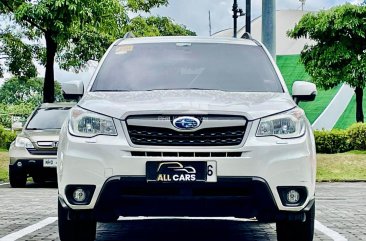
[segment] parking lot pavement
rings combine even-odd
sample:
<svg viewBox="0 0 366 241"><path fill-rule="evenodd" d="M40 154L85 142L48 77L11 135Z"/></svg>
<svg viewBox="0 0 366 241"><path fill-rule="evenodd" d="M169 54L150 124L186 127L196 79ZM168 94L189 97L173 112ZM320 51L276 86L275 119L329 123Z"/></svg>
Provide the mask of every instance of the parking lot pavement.
<svg viewBox="0 0 366 241"><path fill-rule="evenodd" d="M124 219L115 223L109 224L98 224L97 241L114 241L127 240L131 241L156 240L162 241L167 240L208 240L213 241L262 240L276 240L275 224L260 224L251 221L229 220L217 220L157 219L147 220L139 219L135 220ZM6 185L0 185L0 241L25 240L33 241L48 240L58 240L57 213L57 190L55 184L48 184L44 186L29 185L23 189L13 189ZM346 240L366 240L366 183L320 183L317 187L317 198L316 229L315 240L335 240L339 241Z"/></svg>

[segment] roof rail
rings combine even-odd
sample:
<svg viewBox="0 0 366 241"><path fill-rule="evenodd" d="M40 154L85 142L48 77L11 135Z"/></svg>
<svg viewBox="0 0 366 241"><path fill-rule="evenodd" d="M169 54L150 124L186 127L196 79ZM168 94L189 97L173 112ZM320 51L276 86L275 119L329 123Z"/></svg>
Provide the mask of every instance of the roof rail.
<svg viewBox="0 0 366 241"><path fill-rule="evenodd" d="M134 36L133 32L128 32L124 35L123 39L131 38L135 38L135 34Z"/></svg>
<svg viewBox="0 0 366 241"><path fill-rule="evenodd" d="M250 33L246 32L241 36L242 39L246 39L253 40L253 39Z"/></svg>

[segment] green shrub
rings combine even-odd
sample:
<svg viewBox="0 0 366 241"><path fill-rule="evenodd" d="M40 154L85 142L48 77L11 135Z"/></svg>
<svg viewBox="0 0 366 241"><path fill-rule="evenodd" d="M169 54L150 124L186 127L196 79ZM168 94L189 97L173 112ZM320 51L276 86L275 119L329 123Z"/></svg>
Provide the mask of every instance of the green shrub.
<svg viewBox="0 0 366 241"><path fill-rule="evenodd" d="M335 129L331 131L314 131L317 153L337 153L344 152L352 150L358 150L362 151L366 150L366 124L362 123L355 123L346 130L337 130Z"/></svg>
<svg viewBox="0 0 366 241"><path fill-rule="evenodd" d="M0 127L0 148L5 149L9 149L11 143L15 140L16 136L16 133L12 132L13 131L5 130L1 125Z"/></svg>
<svg viewBox="0 0 366 241"><path fill-rule="evenodd" d="M366 124L362 123L356 123L354 124L348 128L348 132L350 143L351 146L353 150L366 150Z"/></svg>
<svg viewBox="0 0 366 241"><path fill-rule="evenodd" d="M318 131L314 131L314 135L315 139L317 153L336 153L345 152L351 150L352 146L350 144L349 140L348 131L346 130L339 130L335 129L331 131L324 131L326 130Z"/></svg>

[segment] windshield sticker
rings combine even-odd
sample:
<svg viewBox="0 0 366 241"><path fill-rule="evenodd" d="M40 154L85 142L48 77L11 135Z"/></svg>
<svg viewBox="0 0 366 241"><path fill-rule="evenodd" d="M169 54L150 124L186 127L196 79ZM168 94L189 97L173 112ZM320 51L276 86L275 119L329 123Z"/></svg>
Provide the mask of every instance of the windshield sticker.
<svg viewBox="0 0 366 241"><path fill-rule="evenodd" d="M122 46L118 46L116 49L115 54L120 55L127 54L129 52L133 51L134 46L132 45L120 45Z"/></svg>

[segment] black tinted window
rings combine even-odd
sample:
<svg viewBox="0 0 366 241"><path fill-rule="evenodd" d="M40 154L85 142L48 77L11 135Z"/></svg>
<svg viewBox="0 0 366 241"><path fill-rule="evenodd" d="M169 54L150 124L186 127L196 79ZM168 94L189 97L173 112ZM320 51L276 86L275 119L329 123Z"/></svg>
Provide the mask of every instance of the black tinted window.
<svg viewBox="0 0 366 241"><path fill-rule="evenodd" d="M39 109L36 111L32 118L29 122L26 128L27 129L60 129L68 114L69 113L70 107L65 107L67 108L57 108Z"/></svg>
<svg viewBox="0 0 366 241"><path fill-rule="evenodd" d="M92 91L122 91L168 89L214 89L226 91L241 92L245 91L254 92L283 92L281 84L269 59L260 47L256 46L252 46L229 44L179 43L156 43L150 44L120 45L113 48L107 57L99 72L92 88Z"/></svg>

